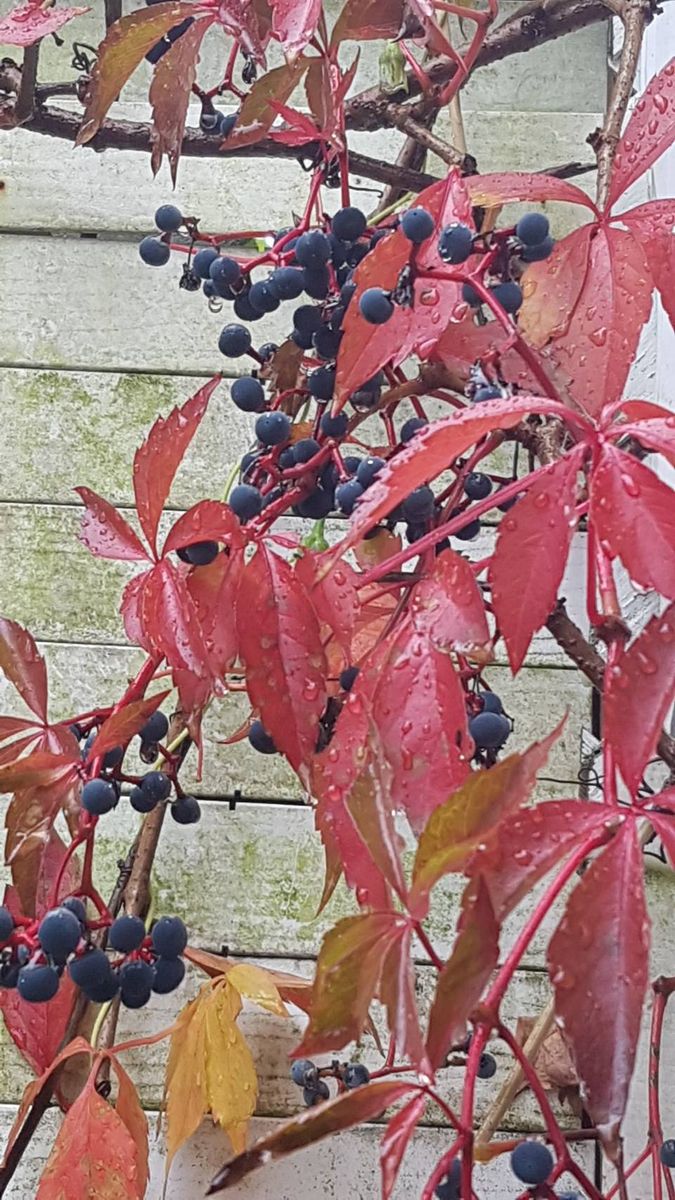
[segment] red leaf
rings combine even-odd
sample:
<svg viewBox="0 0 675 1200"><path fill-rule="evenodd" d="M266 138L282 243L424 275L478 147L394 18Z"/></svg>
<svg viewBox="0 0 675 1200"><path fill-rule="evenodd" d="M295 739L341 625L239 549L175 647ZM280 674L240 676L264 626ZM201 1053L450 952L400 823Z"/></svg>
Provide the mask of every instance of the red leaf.
<svg viewBox="0 0 675 1200"><path fill-rule="evenodd" d="M590 240L595 226L586 224L557 242L549 258L543 262L534 263L527 267L523 277L523 303L518 316L518 324L530 344L537 348L543 348L550 338L560 336L567 331L587 276L589 265Z"/></svg>
<svg viewBox="0 0 675 1200"><path fill-rule="evenodd" d="M485 882L496 917L501 922L542 877L555 866L560 859L569 854L593 832L612 827L613 817L603 805L585 803L580 800L553 800L528 808L523 808L510 813L487 834L465 868L465 873L473 877L477 876Z"/></svg>
<svg viewBox="0 0 675 1200"><path fill-rule="evenodd" d="M675 265L675 239L673 235L673 227L675 223L675 212L671 200L651 201L619 215L621 222L626 225L642 246L654 284L659 292L662 304L673 325L675 325L675 297L672 285L673 273Z"/></svg>
<svg viewBox="0 0 675 1200"><path fill-rule="evenodd" d="M414 1096L388 1121L381 1140L380 1153L380 1163L382 1179L382 1200L390 1200L403 1158L415 1129L425 1110L427 1099L425 1093L421 1092Z"/></svg>
<svg viewBox="0 0 675 1200"><path fill-rule="evenodd" d="M211 396L220 381L220 377L215 377L206 384L180 408L174 408L167 418L158 418L134 458L133 483L139 520L152 551L156 555L156 540L159 521L176 473L204 415Z"/></svg>
<svg viewBox="0 0 675 1200"><path fill-rule="evenodd" d="M42 751L37 751L0 768L0 792L13 792L27 788L48 787L69 778L75 778L76 774L75 765L80 759Z"/></svg>
<svg viewBox="0 0 675 1200"><path fill-rule="evenodd" d="M10 1151L24 1123L28 1111L42 1087L61 1063L78 1054L84 1054L91 1055L91 1045L82 1037L76 1037L56 1056L39 1076L26 1085L16 1116L8 1137L2 1162L2 1167L6 1166ZM5 903L9 903L5 897Z"/></svg>
<svg viewBox="0 0 675 1200"><path fill-rule="evenodd" d="M187 586L186 578L169 559L163 559L145 575L143 587L140 596L140 615L144 636L151 644L155 652L164 656L171 667L192 671L198 675L209 674L209 653L198 622L194 603Z"/></svg>
<svg viewBox="0 0 675 1200"><path fill-rule="evenodd" d="M556 177L537 173L513 172L471 176L464 179L473 205L489 208L499 206L507 202L533 200L548 201L552 200L581 205L597 213L594 203L582 190L575 185Z"/></svg>
<svg viewBox="0 0 675 1200"><path fill-rule="evenodd" d="M203 500L181 515L170 530L163 547L162 556L170 552L200 541L213 541L222 542L231 547L241 547L245 541L240 522L226 503L213 500Z"/></svg>
<svg viewBox="0 0 675 1200"><path fill-rule="evenodd" d="M387 1009L388 1029L403 1057L415 1065L421 1075L431 1076L432 1068L420 1030L415 981L414 961L412 949L413 928L409 925L391 947L384 961L379 991L380 999Z"/></svg>
<svg viewBox="0 0 675 1200"><path fill-rule="evenodd" d="M219 0L216 9L217 19L227 33L239 41L243 50L261 64L265 63L264 49L271 35L271 16L266 0Z"/></svg>
<svg viewBox="0 0 675 1200"><path fill-rule="evenodd" d="M295 571L302 581L319 621L329 627L347 656L349 656L359 608L356 573L348 563L342 561L326 572L325 567L328 555L324 554L314 554L305 549L296 564Z"/></svg>
<svg viewBox="0 0 675 1200"><path fill-rule="evenodd" d="M492 907L486 882L479 877L476 885L469 884L464 894L457 935L451 955L439 976L429 1019L427 1046L432 1065L435 1069L442 1066L451 1047L461 1042L465 1035L468 1018L478 1003L485 987L497 964L499 952L499 925Z"/></svg>
<svg viewBox="0 0 675 1200"><path fill-rule="evenodd" d="M63 861L68 849L55 830L51 829L46 843L42 851L35 891L34 914L40 916L54 906L54 889L56 880L60 877L59 899L77 891L80 885L81 875L80 867L76 856L71 855L64 871L62 871Z"/></svg>
<svg viewBox="0 0 675 1200"><path fill-rule="evenodd" d="M237 623L240 654L246 669L246 684L251 703L260 713L263 724L295 770L299 771L311 761L316 746L319 719L326 705L325 673L326 669L318 622L301 581L289 564L262 545L251 560L244 566L237 604Z"/></svg>
<svg viewBox="0 0 675 1200"><path fill-rule="evenodd" d="M29 2L18 6L0 20L0 43L23 47L30 46L44 37L56 32L65 24L75 17L90 11L89 7L53 8L46 10L39 4Z"/></svg>
<svg viewBox="0 0 675 1200"><path fill-rule="evenodd" d="M314 35L322 10L321 0L269 0L273 13L272 22L274 35L280 42L287 58L293 59L304 49Z"/></svg>
<svg viewBox="0 0 675 1200"><path fill-rule="evenodd" d="M615 758L625 782L633 795L637 791L646 765L655 750L663 723L675 696L675 657L671 652L675 636L675 603L671 603L663 613L654 616L640 634L622 654L613 669L607 671L603 701L604 735L613 747Z"/></svg>
<svg viewBox="0 0 675 1200"><path fill-rule="evenodd" d="M112 24L98 50L85 97L85 110L82 123L76 139L78 145L88 142L95 136L111 105L117 98L122 88L149 50L173 27L192 15L193 4L176 1L154 5L151 9L132 12Z"/></svg>
<svg viewBox="0 0 675 1200"><path fill-rule="evenodd" d="M341 554L360 539L365 532L409 495L412 490L446 470L453 461L490 432L514 426L527 415L534 412L555 415L569 419L569 410L556 402L537 397L525 396L481 403L479 411L472 407L432 423L418 433L410 445L396 454L380 473L355 510L347 537L340 545Z"/></svg>
<svg viewBox="0 0 675 1200"><path fill-rule="evenodd" d="M651 79L643 95L635 106L618 145L613 167L607 206L608 211L630 185L642 176L671 145L675 136L675 102L672 91L673 77L675 70L675 59L671 59L661 71Z"/></svg>
<svg viewBox="0 0 675 1200"><path fill-rule="evenodd" d="M463 782L469 772L473 745L468 735L466 709L463 690L451 658L430 646L425 635L420 635L411 624L406 624L392 645L374 697L373 714L385 755L392 766L391 805L404 810L415 833L420 833L432 812Z"/></svg>
<svg viewBox="0 0 675 1200"><path fill-rule="evenodd" d="M675 466L675 418L670 414L662 418L644 420L629 424L618 426L616 432L618 437L633 437L646 448L660 453L671 465Z"/></svg>
<svg viewBox="0 0 675 1200"><path fill-rule="evenodd" d="M641 243L629 233L612 227L598 227L590 243L588 266L583 286L573 314L563 335L553 339L545 355L569 376L568 392L577 406L584 412L597 416L605 404L620 399L630 367L635 357L642 328L650 316L652 304L652 284Z"/></svg>
<svg viewBox="0 0 675 1200"><path fill-rule="evenodd" d="M86 510L82 522L79 538L92 554L98 557L122 561L140 561L147 560L149 556L135 532L113 505L86 487L79 487L74 490L79 494L84 503Z"/></svg>
<svg viewBox="0 0 675 1200"><path fill-rule="evenodd" d="M659 808L671 809L667 812L661 812L650 809L649 814L650 822L661 839L668 860L671 868L675 869L675 814L673 810L675 802L675 796L672 792L668 793L664 792L658 795Z"/></svg>
<svg viewBox="0 0 675 1200"><path fill-rule="evenodd" d="M152 569L142 573L130 580L123 590L120 610L123 620L126 635L131 642L150 653L152 649L151 643L144 631L141 615L141 605L143 593Z"/></svg>
<svg viewBox="0 0 675 1200"><path fill-rule="evenodd" d="M57 994L50 1001L36 1005L23 1000L15 989L0 989L0 1006L7 1029L16 1047L35 1073L39 1075L49 1067L58 1051L66 1032L77 990L68 975L64 972Z"/></svg>
<svg viewBox="0 0 675 1200"><path fill-rule="evenodd" d="M642 1010L648 978L649 922L645 904L642 854L634 823L628 821L601 855L593 861L570 896L564 915L551 941L548 953L548 968L555 991L555 1009L584 1090L584 1102L612 1158L616 1157L619 1130L626 1104L635 1059Z"/></svg>
<svg viewBox="0 0 675 1200"><path fill-rule="evenodd" d="M169 157L172 180L175 184L192 87L195 81L200 46L207 30L213 22L214 14L196 19L162 56L155 65L149 93L149 100L152 107L151 160L153 175L159 171L165 153Z"/></svg>
<svg viewBox="0 0 675 1200"><path fill-rule="evenodd" d="M148 1122L139 1100L135 1086L127 1073L115 1057L111 1056L111 1062L118 1080L118 1092L115 1109L117 1116L122 1120L133 1141L135 1149L135 1163L139 1197L145 1197L149 1177L148 1160Z"/></svg>
<svg viewBox="0 0 675 1200"><path fill-rule="evenodd" d="M86 762L91 763L94 759L103 755L109 750L121 746L125 746L140 730L170 692L165 691L148 698L131 702L118 711L113 713L102 724L88 752Z"/></svg>
<svg viewBox="0 0 675 1200"><path fill-rule="evenodd" d="M482 596L469 561L449 548L436 557L430 573L414 588L411 601L411 614L416 631L428 638L437 650L444 652L452 649L482 663L486 662L492 657L491 640Z"/></svg>
<svg viewBox="0 0 675 1200"><path fill-rule="evenodd" d="M378 746L375 730L371 729L367 763L355 781L346 800L347 808L367 853L383 877L400 898L404 899L406 892L405 879L400 860L401 840L395 829L391 800L392 789L391 774Z"/></svg>
<svg viewBox="0 0 675 1200"><path fill-rule="evenodd" d="M413 876L409 899L409 910L422 920L428 910L428 900L431 889L445 874L463 871L479 845L506 814L527 801L534 787L537 774L546 763L549 751L562 729L562 723L541 742L535 743L522 753L515 753L486 770L472 772L459 790L433 812L419 839L413 870Z"/></svg>
<svg viewBox="0 0 675 1200"><path fill-rule="evenodd" d="M16 689L28 708L44 723L47 718L47 703L48 693L47 676L45 663L31 634L16 622L0 617L0 669Z"/></svg>
<svg viewBox="0 0 675 1200"><path fill-rule="evenodd" d="M397 36L403 24L404 12L404 0L346 0L333 30L331 41L331 47L338 46L342 41L351 40L361 41L376 40L390 40Z"/></svg>
<svg viewBox="0 0 675 1200"><path fill-rule="evenodd" d="M314 1143L327 1136L377 1118L390 1106L417 1089L416 1085L400 1080L379 1080L341 1095L333 1100L309 1109L281 1125L223 1167L213 1179L207 1195L233 1187L254 1170L270 1161Z"/></svg>
<svg viewBox="0 0 675 1200"><path fill-rule="evenodd" d="M261 140L269 131L276 117L275 109L272 102L285 104L301 79L309 64L309 60L299 57L262 75L253 85L250 91L243 101L237 117L237 122L224 144L228 149L253 144Z"/></svg>
<svg viewBox="0 0 675 1200"><path fill-rule="evenodd" d="M0 716L0 741L3 741L17 733L31 729L35 731L32 736L37 737L37 729L35 723L29 719L10 717L12 716Z"/></svg>
<svg viewBox="0 0 675 1200"><path fill-rule="evenodd" d="M219 554L211 564L188 573L186 585L193 602L205 643L208 648L210 665L214 678L219 681L232 666L237 655L237 638L235 610L237 593L243 566L243 556L238 550L229 555Z"/></svg>
<svg viewBox="0 0 675 1200"><path fill-rule="evenodd" d="M141 1200L143 1195L133 1139L119 1115L95 1089L92 1076L65 1116L39 1184L35 1200L64 1200L64 1195L74 1198L95 1196L102 1200L117 1200L122 1197ZM64 1180L69 1190L64 1194Z"/></svg>
<svg viewBox="0 0 675 1200"><path fill-rule="evenodd" d="M271 129L268 136L282 144L298 146L318 141L319 129L309 118L287 106L273 101L269 102L277 115L281 116L288 127Z"/></svg>
<svg viewBox="0 0 675 1200"><path fill-rule="evenodd" d="M522 665L534 634L545 622L555 605L559 586L562 580L576 523L575 509L577 478L586 449L581 445L551 465L530 486L513 510L502 518L489 570L493 607L500 631L503 635L512 672L516 674Z"/></svg>
<svg viewBox="0 0 675 1200"><path fill-rule="evenodd" d="M591 476L591 519L601 543L610 556L619 558L634 581L646 588L653 588L669 599L675 599L675 564L672 551L675 540L675 510L672 491L650 469L634 458L608 444L603 444L599 463Z"/></svg>

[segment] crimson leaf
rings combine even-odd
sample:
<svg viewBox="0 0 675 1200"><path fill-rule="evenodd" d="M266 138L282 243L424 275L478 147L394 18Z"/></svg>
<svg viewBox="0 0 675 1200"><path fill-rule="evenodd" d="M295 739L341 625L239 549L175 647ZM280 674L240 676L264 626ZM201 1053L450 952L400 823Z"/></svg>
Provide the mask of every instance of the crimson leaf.
<svg viewBox="0 0 675 1200"><path fill-rule="evenodd" d="M634 581L646 588L653 588L669 599L675 599L675 560L671 551L675 541L675 511L672 500L672 491L647 467L633 457L608 444L604 444L591 480L591 519L601 543L610 556L619 558Z"/></svg>
<svg viewBox="0 0 675 1200"><path fill-rule="evenodd" d="M47 718L48 687L45 662L31 634L16 622L0 616L0 669L16 689L28 708L44 723Z"/></svg>
<svg viewBox="0 0 675 1200"><path fill-rule="evenodd" d="M94 556L121 561L142 561L148 559L148 554L133 529L112 504L86 487L79 487L74 490L79 494L85 506L85 511L79 535L81 540Z"/></svg>

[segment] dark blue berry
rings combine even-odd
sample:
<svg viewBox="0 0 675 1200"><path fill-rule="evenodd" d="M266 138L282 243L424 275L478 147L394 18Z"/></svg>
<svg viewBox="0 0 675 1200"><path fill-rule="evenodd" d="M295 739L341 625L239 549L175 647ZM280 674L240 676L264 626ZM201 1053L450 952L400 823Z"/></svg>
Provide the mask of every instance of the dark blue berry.
<svg viewBox="0 0 675 1200"><path fill-rule="evenodd" d="M515 1176L523 1183L533 1186L545 1183L551 1172L554 1164L553 1156L548 1148L542 1143L531 1140L521 1142L512 1152L510 1160L511 1168Z"/></svg>
<svg viewBox="0 0 675 1200"><path fill-rule="evenodd" d="M668 1139L662 1143L660 1150L660 1159L663 1165L671 1169L675 1167L675 1139Z"/></svg>
<svg viewBox="0 0 675 1200"><path fill-rule="evenodd" d="M197 276L201 279L205 280L210 279L210 268L219 257L218 252L214 247L205 247L196 252L192 260L192 268Z"/></svg>
<svg viewBox="0 0 675 1200"><path fill-rule="evenodd" d="M361 458L355 455L346 455L343 459L343 467L348 474L353 476L355 475L362 460Z"/></svg>
<svg viewBox="0 0 675 1200"><path fill-rule="evenodd" d="M268 281L268 286L271 292L280 300L289 300L297 298L303 291L304 283L302 270L288 266L279 268L271 275Z"/></svg>
<svg viewBox="0 0 675 1200"><path fill-rule="evenodd" d="M330 1091L324 1079L318 1079L315 1085L303 1088L303 1098L304 1102L307 1107L312 1107L330 1098Z"/></svg>
<svg viewBox="0 0 675 1200"><path fill-rule="evenodd" d="M472 285L468 283L464 283L462 286L462 298L470 307L477 308L481 305L482 301L479 295Z"/></svg>
<svg viewBox="0 0 675 1200"><path fill-rule="evenodd" d="M522 291L519 285L513 281L506 281L495 286L490 289L493 295L498 302L507 313L514 314L519 310L522 304L523 296Z"/></svg>
<svg viewBox="0 0 675 1200"><path fill-rule="evenodd" d="M298 347L304 350L310 350L313 346L313 334L305 331L294 328L291 333L291 338Z"/></svg>
<svg viewBox="0 0 675 1200"><path fill-rule="evenodd" d="M296 464L293 446L289 446L280 452L278 459L278 464L281 469L285 470L293 468Z"/></svg>
<svg viewBox="0 0 675 1200"><path fill-rule="evenodd" d="M228 289L240 279L241 273L240 267L236 260L229 257L216 255L209 266L209 275L218 293L230 299L230 293Z"/></svg>
<svg viewBox="0 0 675 1200"><path fill-rule="evenodd" d="M314 299L322 300L327 296L330 288L330 277L328 271L325 267L317 267L303 269L303 284L305 292Z"/></svg>
<svg viewBox="0 0 675 1200"><path fill-rule="evenodd" d="M308 374L308 387L311 394L317 399L323 401L327 401L331 399L333 395L336 375L336 369L324 366L316 369Z"/></svg>
<svg viewBox="0 0 675 1200"><path fill-rule="evenodd" d="M72 896L62 900L60 906L73 913L79 921L81 926L85 926L87 918L85 903L78 897Z"/></svg>
<svg viewBox="0 0 675 1200"><path fill-rule="evenodd" d="M455 531L452 536L463 541L470 541L476 538L480 532L481 526L480 519L468 520L463 527ZM459 514L453 510L453 517Z"/></svg>
<svg viewBox="0 0 675 1200"><path fill-rule="evenodd" d="M364 234L367 227L366 217L361 210L352 206L347 206L337 211L332 220L332 230L336 237L344 242L355 241Z"/></svg>
<svg viewBox="0 0 675 1200"><path fill-rule="evenodd" d="M59 987L59 975L54 967L46 965L28 964L19 971L17 983L17 988L20 996L26 1001L34 1003L47 1002L55 996Z"/></svg>
<svg viewBox="0 0 675 1200"><path fill-rule="evenodd" d="M360 671L360 667L352 665L346 668L340 673L339 680L340 688L344 691L350 691Z"/></svg>
<svg viewBox="0 0 675 1200"><path fill-rule="evenodd" d="M320 450L320 444L313 438L302 438L292 446L294 462L297 465L308 463Z"/></svg>
<svg viewBox="0 0 675 1200"><path fill-rule="evenodd" d="M246 354L251 346L251 334L243 325L235 324L227 324L221 331L218 344L220 352L227 357L235 358Z"/></svg>
<svg viewBox="0 0 675 1200"><path fill-rule="evenodd" d="M503 708L502 701L496 693L489 691L483 691L481 695L483 706L482 712L499 713L503 713Z"/></svg>
<svg viewBox="0 0 675 1200"><path fill-rule="evenodd" d="M432 235L434 228L434 219L428 211L421 207L414 207L405 212L401 218L400 226L404 236L414 244L420 244Z"/></svg>
<svg viewBox="0 0 675 1200"><path fill-rule="evenodd" d="M480 1057L477 1070L477 1077L480 1079L487 1079L491 1078L496 1074L497 1064L494 1056L488 1053L483 1053Z"/></svg>
<svg viewBox="0 0 675 1200"><path fill-rule="evenodd" d="M333 511L335 501L333 493L318 487L293 508L297 515L308 519L317 520L323 519Z"/></svg>
<svg viewBox="0 0 675 1200"><path fill-rule="evenodd" d="M142 944L146 935L145 926L140 917L125 913L114 920L109 931L109 942L113 949L126 954L138 949Z"/></svg>
<svg viewBox="0 0 675 1200"><path fill-rule="evenodd" d="M7 908L3 906L0 909L0 942L5 943L10 937L14 928L14 921L11 914Z"/></svg>
<svg viewBox="0 0 675 1200"><path fill-rule="evenodd" d="M475 392L472 399L474 403L478 403L494 399L502 398L503 394L502 389L496 385L487 384L479 387Z"/></svg>
<svg viewBox="0 0 675 1200"><path fill-rule="evenodd" d="M294 326L297 330L311 335L321 327L322 321L320 310L316 306L310 305L301 305L293 312L293 322Z"/></svg>
<svg viewBox="0 0 675 1200"><path fill-rule="evenodd" d="M527 246L535 246L540 244L549 236L549 219L541 212L528 212L521 217L516 226L516 236Z"/></svg>
<svg viewBox="0 0 675 1200"><path fill-rule="evenodd" d="M95 984L93 983L82 988L83 992L91 1002L98 1003L107 1003L116 997L119 992L120 988L119 978L116 972L110 969L107 977L100 982Z"/></svg>
<svg viewBox="0 0 675 1200"><path fill-rule="evenodd" d="M69 955L75 950L82 936L82 930L80 922L74 913L63 907L59 907L49 911L42 919L39 925L37 934L42 950L57 963L64 963Z"/></svg>
<svg viewBox="0 0 675 1200"><path fill-rule="evenodd" d="M175 205L167 204L159 207L155 212L154 221L157 228L162 232L168 233L175 232L183 225L183 215Z"/></svg>
<svg viewBox="0 0 675 1200"><path fill-rule="evenodd" d="M188 940L187 930L182 920L178 917L162 916L152 928L152 947L155 955L168 959L174 959L179 957L186 948Z"/></svg>
<svg viewBox="0 0 675 1200"><path fill-rule="evenodd" d="M152 965L140 959L125 963L119 970L119 977L122 990L122 1000L126 1003L125 997L130 996L140 997L151 990L154 977L154 971Z"/></svg>
<svg viewBox="0 0 675 1200"><path fill-rule="evenodd" d="M219 547L217 542L213 541L196 542L184 547L178 552L180 557L186 562L194 566L203 566L208 565L215 560L219 552Z"/></svg>
<svg viewBox="0 0 675 1200"><path fill-rule="evenodd" d="M232 491L229 498L229 506L241 522L245 522L252 519L262 511L263 499L259 489L249 484L243 483L236 486Z"/></svg>
<svg viewBox="0 0 675 1200"><path fill-rule="evenodd" d="M413 417L406 420L402 426L400 432L400 441L405 444L409 442L421 430L427 427L428 423L425 418L417 417Z"/></svg>
<svg viewBox="0 0 675 1200"><path fill-rule="evenodd" d="M275 311L280 306L280 301L277 295L272 290L267 281L257 281L251 285L248 295L249 302L252 308L262 314L267 314Z"/></svg>
<svg viewBox="0 0 675 1200"><path fill-rule="evenodd" d="M370 248L369 245L362 242L351 245L347 250L345 256L345 264L350 268L355 268L358 264L368 253Z"/></svg>
<svg viewBox="0 0 675 1200"><path fill-rule="evenodd" d="M320 422L320 431L325 437L341 438L346 434L348 427L348 417L346 413L342 412L333 417L330 413L324 413Z"/></svg>
<svg viewBox="0 0 675 1200"><path fill-rule="evenodd" d="M244 291L234 297L234 313L240 320L252 322L250 321L262 320L263 314L256 309L250 304L248 292Z"/></svg>
<svg viewBox="0 0 675 1200"><path fill-rule="evenodd" d="M105 769L110 770L117 766L122 760L124 756L124 751L123 747L119 746L117 747L113 747L104 754L103 761L103 765Z"/></svg>
<svg viewBox="0 0 675 1200"><path fill-rule="evenodd" d="M272 411L261 414L255 422L255 433L258 440L265 446L278 446L287 440L290 434L291 422L289 415L280 411Z"/></svg>
<svg viewBox="0 0 675 1200"><path fill-rule="evenodd" d="M142 778L140 785L144 795L152 799L155 804L167 799L171 793L171 781L168 775L161 771L151 771Z"/></svg>
<svg viewBox="0 0 675 1200"><path fill-rule="evenodd" d="M356 480L364 489L369 487L386 464L385 460L376 456L370 456L360 461L356 474Z"/></svg>
<svg viewBox="0 0 675 1200"><path fill-rule="evenodd" d="M401 506L402 514L402 519L411 522L419 521L430 517L434 511L435 498L432 489L427 485L421 485L412 492L403 502Z"/></svg>
<svg viewBox="0 0 675 1200"><path fill-rule="evenodd" d="M122 1004L129 1009L139 1009L145 1006L151 1000L151 988L147 989L142 992L130 992L122 986L120 991Z"/></svg>
<svg viewBox="0 0 675 1200"><path fill-rule="evenodd" d="M185 962L180 958L167 958L159 957L154 964L155 972L152 990L158 994L167 994L175 990L180 984L185 976Z"/></svg>
<svg viewBox="0 0 675 1200"><path fill-rule="evenodd" d="M357 502L364 493L364 489L360 483L355 479L351 479L337 485L335 492L335 499L336 507L346 515L351 515Z"/></svg>
<svg viewBox="0 0 675 1200"><path fill-rule="evenodd" d="M438 249L440 258L454 265L465 262L471 254L473 246L473 233L468 227L462 224L453 224L443 229L439 238Z"/></svg>
<svg viewBox="0 0 675 1200"><path fill-rule="evenodd" d="M82 792L82 805L86 811L93 815L100 816L112 810L118 804L118 793L113 783L98 778L88 781L84 786Z"/></svg>
<svg viewBox="0 0 675 1200"><path fill-rule="evenodd" d="M155 237L148 236L143 238L139 245L139 254L143 262L147 265L158 267L165 265L169 260L171 252L168 244Z"/></svg>
<svg viewBox="0 0 675 1200"><path fill-rule="evenodd" d="M168 732L169 724L168 719L165 714L158 709L151 716L139 732L140 741L148 743L155 744L162 741L166 736Z"/></svg>
<svg viewBox="0 0 675 1200"><path fill-rule="evenodd" d="M473 500L480 500L486 498L492 492L492 482L488 476L482 473L476 472L471 472L464 478L463 488L466 495Z"/></svg>
<svg viewBox="0 0 675 1200"><path fill-rule="evenodd" d="M217 293L214 285L212 280L209 278L204 281L202 287L202 291L205 296L209 299L216 297Z"/></svg>
<svg viewBox="0 0 675 1200"><path fill-rule="evenodd" d="M68 968L70 976L75 984L84 989L97 986L105 982L111 973L110 963L104 951L99 948L91 948L86 950L84 954L71 960Z"/></svg>
<svg viewBox="0 0 675 1200"><path fill-rule="evenodd" d="M227 138L232 131L238 118L238 113L232 113L230 114L221 114L218 126L218 132L223 138Z"/></svg>
<svg viewBox="0 0 675 1200"><path fill-rule="evenodd" d="M250 451L243 456L240 465L240 475L245 478L249 473L251 469L258 460L259 456L259 451Z"/></svg>
<svg viewBox="0 0 675 1200"><path fill-rule="evenodd" d="M241 411L252 413L258 413L265 410L265 394L263 386L259 380L250 376L245 376L234 381L231 387L231 396L234 403Z"/></svg>
<svg viewBox="0 0 675 1200"><path fill-rule="evenodd" d="M279 346L275 343L269 342L261 345L258 350L258 354L261 360L264 362L271 360L279 349Z"/></svg>
<svg viewBox="0 0 675 1200"><path fill-rule="evenodd" d="M540 243L533 246L524 246L521 255L523 262L530 263L547 259L551 254L555 244L554 239L549 236Z"/></svg>
<svg viewBox="0 0 675 1200"><path fill-rule="evenodd" d="M253 748L260 753L267 754L273 754L277 753L277 749L272 737L268 734L260 720L254 720L251 725L248 735L248 741Z"/></svg>
<svg viewBox="0 0 675 1200"><path fill-rule="evenodd" d="M325 360L333 360L337 355L342 337L342 332L338 329L333 329L326 325L324 325L313 335L312 344L318 356Z"/></svg>
<svg viewBox="0 0 675 1200"><path fill-rule="evenodd" d="M298 263L303 267L312 269L321 267L330 260L331 252L331 244L325 233L316 230L302 234L299 238L295 247L295 255Z"/></svg>
<svg viewBox="0 0 675 1200"><path fill-rule="evenodd" d="M510 721L502 714L488 711L483 711L469 720L469 733L478 749L498 749L502 747L510 735L511 731Z"/></svg>
<svg viewBox="0 0 675 1200"><path fill-rule="evenodd" d="M191 796L184 796L174 802L170 807L170 812L173 819L180 825L187 825L196 823L200 820L201 814L201 809L197 800Z"/></svg>
<svg viewBox="0 0 675 1200"><path fill-rule="evenodd" d="M343 1078L344 1083L347 1089L352 1090L366 1084L370 1081L370 1074L368 1069L364 1064L356 1063L351 1063L345 1068Z"/></svg>
<svg viewBox="0 0 675 1200"><path fill-rule="evenodd" d="M313 1061L306 1059L300 1059L293 1062L291 1068L291 1079L298 1087L314 1087L318 1081L318 1069Z"/></svg>
<svg viewBox="0 0 675 1200"><path fill-rule="evenodd" d="M395 309L389 293L378 287L373 287L365 290L361 295L359 301L359 310L364 319L369 323L377 325L386 323L391 317Z"/></svg>
<svg viewBox="0 0 675 1200"><path fill-rule="evenodd" d="M145 794L140 787L134 785L129 795L129 801L131 806L135 811L145 814L151 811L156 807L156 803L153 798Z"/></svg>
<svg viewBox="0 0 675 1200"><path fill-rule="evenodd" d="M167 33L149 50L145 56L146 60L154 64L157 63L178 39L193 24L193 17L187 17L182 21L169 29Z"/></svg>
<svg viewBox="0 0 675 1200"><path fill-rule="evenodd" d="M449 1172L445 1177L437 1186L435 1190L435 1195L438 1200L461 1200L461 1163L459 1159L455 1159L452 1163Z"/></svg>
<svg viewBox="0 0 675 1200"><path fill-rule="evenodd" d="M202 108L199 120L199 126L202 131L208 133L215 133L218 129L222 115L221 111L214 109L208 109Z"/></svg>
<svg viewBox="0 0 675 1200"><path fill-rule="evenodd" d="M346 261L346 255L347 251L345 243L341 241L333 232L329 232L328 236L331 248L331 261L335 269L338 269L344 265Z"/></svg>
<svg viewBox="0 0 675 1200"><path fill-rule="evenodd" d="M342 284L340 291L340 301L347 308L356 291L357 286L353 279L350 278L349 280Z"/></svg>

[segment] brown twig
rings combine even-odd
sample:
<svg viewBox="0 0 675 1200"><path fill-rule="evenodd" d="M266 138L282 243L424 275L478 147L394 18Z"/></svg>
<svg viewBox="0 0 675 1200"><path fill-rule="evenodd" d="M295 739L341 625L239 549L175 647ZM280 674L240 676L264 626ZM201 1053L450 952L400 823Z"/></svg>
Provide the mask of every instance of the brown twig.
<svg viewBox="0 0 675 1200"><path fill-rule="evenodd" d="M597 203L600 208L604 208L608 197L613 163L621 133L623 122L632 91L645 30L651 18L650 0L624 0L620 13L624 30L624 39L611 97L602 128L590 136L588 140L596 152L598 165L597 188Z"/></svg>
<svg viewBox="0 0 675 1200"><path fill-rule="evenodd" d="M36 101L35 97L39 56L40 42L25 48L19 87L14 109L14 117L17 125L22 125L33 113Z"/></svg>
<svg viewBox="0 0 675 1200"><path fill-rule="evenodd" d="M106 28L109 28L112 24L121 19L122 13L122 0L105 0L105 18Z"/></svg>
<svg viewBox="0 0 675 1200"><path fill-rule="evenodd" d="M489 1107L475 1138L475 1145L488 1144L499 1127L502 1120L525 1083L525 1078L522 1066L516 1062ZM536 1059L546 1038L552 1029L554 1021L554 1006L552 998L547 1003L537 1018L523 1047L523 1054L531 1063L536 1064Z"/></svg>
<svg viewBox="0 0 675 1200"><path fill-rule="evenodd" d="M458 166L468 173L475 171L475 160L440 138L424 125L410 115L407 109L402 107L401 116L395 120L396 127L407 134L427 151L430 151L450 166Z"/></svg>

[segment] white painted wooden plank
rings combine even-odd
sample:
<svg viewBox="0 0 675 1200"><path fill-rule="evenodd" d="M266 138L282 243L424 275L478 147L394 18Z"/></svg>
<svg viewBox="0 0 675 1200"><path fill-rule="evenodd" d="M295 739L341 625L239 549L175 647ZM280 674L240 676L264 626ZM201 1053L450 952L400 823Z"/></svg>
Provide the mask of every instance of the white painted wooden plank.
<svg viewBox="0 0 675 1200"><path fill-rule="evenodd" d="M356 1200L378 1200L381 1195L378 1152L382 1129L373 1124L331 1138L256 1172L238 1185L235 1194L243 1200ZM155 1114L148 1113L151 1132L151 1178L145 1200L182 1200L203 1195L209 1182L230 1155L226 1135L206 1121L176 1156L164 1193L165 1137L154 1140ZM448 1133L442 1129L421 1126L416 1132L403 1164L393 1200L412 1200L420 1194L422 1185L448 1144ZM60 1122L60 1114L51 1108L43 1120L27 1154L6 1194L9 1200L34 1200L41 1172L48 1157ZM477 1168L476 1185L479 1195L495 1200L512 1200L516 1183L508 1167L508 1156L504 1155L489 1165ZM254 1118L250 1127L251 1140L273 1131L280 1123L272 1119ZM4 1141L15 1115L15 1108L4 1106L0 1108L0 1136ZM592 1160L588 1147L578 1149L579 1158L591 1169ZM563 1177L561 1185L573 1183L568 1177Z"/></svg>

